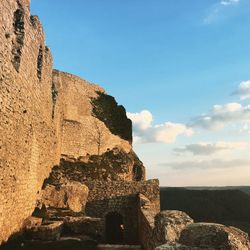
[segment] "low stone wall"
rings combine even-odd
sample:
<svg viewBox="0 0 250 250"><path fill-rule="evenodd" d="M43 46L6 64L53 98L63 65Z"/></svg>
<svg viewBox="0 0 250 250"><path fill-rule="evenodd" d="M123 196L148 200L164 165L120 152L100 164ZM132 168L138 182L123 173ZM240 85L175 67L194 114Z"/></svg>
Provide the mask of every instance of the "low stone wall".
<svg viewBox="0 0 250 250"><path fill-rule="evenodd" d="M155 236L155 216L161 211L156 209L155 210L151 203L145 196L139 195L138 199L139 199L138 215L139 235L139 240L144 250L154 250L157 245L157 243L158 239L156 234Z"/></svg>
<svg viewBox="0 0 250 250"><path fill-rule="evenodd" d="M132 195L130 196L123 196L111 198L103 200L94 200L87 203L86 208L86 212L87 216L96 217L102 218L101 219L102 242L106 242L106 219L108 214L115 212L122 216L123 223L124 227L123 239L125 244L138 244L138 212L136 204L137 204L137 195Z"/></svg>
<svg viewBox="0 0 250 250"><path fill-rule="evenodd" d="M102 234L102 223L100 218L93 218L87 217L83 216L85 217L67 217L64 219L63 232L63 236L70 237L70 236L81 235L88 236L96 240L100 241L100 238Z"/></svg>
<svg viewBox="0 0 250 250"><path fill-rule="evenodd" d="M89 193L88 202L95 200L102 200L115 197L126 196L133 194L138 194L140 193L146 196L155 207L160 211L160 203L159 184L159 180L157 179L152 179L154 180L142 181L138 182L134 181L130 182L126 181L119 181L105 182L100 180L94 181L84 182L84 183L89 189Z"/></svg>
<svg viewBox="0 0 250 250"><path fill-rule="evenodd" d="M158 180L148 180L150 181L137 182L133 182L117 181L111 182L93 181L84 183L89 189L89 194L88 201L86 205L86 213L88 216L97 217L101 218L103 223L103 239L105 242L105 232L106 216L112 212L116 212L121 215L123 219L124 229L124 243L129 244L139 244L139 220L138 222L139 211L138 209L139 205L138 194L142 193L147 196L151 203L153 211L160 211L159 196L159 184Z"/></svg>
<svg viewBox="0 0 250 250"><path fill-rule="evenodd" d="M139 239L144 250L150 250L155 248L153 247L157 244L154 243L154 239L152 238L153 234L154 226L154 216L151 215L140 209L139 212L139 233Z"/></svg>

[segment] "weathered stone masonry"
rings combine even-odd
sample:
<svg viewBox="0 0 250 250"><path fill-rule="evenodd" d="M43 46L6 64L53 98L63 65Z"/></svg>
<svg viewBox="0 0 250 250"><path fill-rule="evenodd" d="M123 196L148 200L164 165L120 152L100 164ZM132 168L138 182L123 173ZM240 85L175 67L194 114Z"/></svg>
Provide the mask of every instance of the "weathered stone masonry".
<svg viewBox="0 0 250 250"><path fill-rule="evenodd" d="M0 242L5 241L14 232L19 230L22 225L23 220L31 214L35 206L36 196L40 189L44 179L49 173L52 166L58 163L59 159L59 151L57 141L55 125L57 121L52 119L52 102L51 93L52 71L52 58L49 49L45 46L43 29L38 19L30 16L28 0L2 0L0 6L0 117L0 229ZM43 56L39 56L42 52ZM37 61L39 57L40 62Z"/></svg>
<svg viewBox="0 0 250 250"><path fill-rule="evenodd" d="M0 148L0 243L7 240L9 236L21 229L23 221L33 212L38 197L45 178L47 178L53 166L58 165L62 154L75 159L87 157L91 155L100 155L116 147L121 148L126 154L131 151L131 140L132 136L131 123L126 117L124 108L117 105L114 99L107 96L102 88L83 80L78 77L52 69L52 57L49 50L45 45L44 32L37 16L30 16L29 0L2 0L0 6ZM113 112L109 112L111 121L106 124L98 116L93 114L93 101L101 95L108 107L111 107ZM121 123L125 122L129 127L122 128L114 123L114 117L120 113ZM132 176L132 169L130 169L126 178ZM115 135L110 131L115 129Z"/></svg>
<svg viewBox="0 0 250 250"><path fill-rule="evenodd" d="M158 180L145 181L145 168L132 149L132 125L126 114L124 107L117 104L114 98L106 94L102 88L70 74L52 70L52 56L45 44L43 30L38 18L30 15L29 0L1 0L0 5L0 243L7 241L9 237L25 228L33 235L33 239L48 240L55 240L63 234L62 228L72 235L90 236L101 242L131 244L140 244L144 250L153 250L158 246L167 242L167 244L157 249L226 249L245 250L250 249L249 237L245 233L237 229L216 224L196 223L185 213L178 211L160 211L159 184Z"/></svg>
<svg viewBox="0 0 250 250"><path fill-rule="evenodd" d="M103 223L103 235L105 235L105 229L106 231L105 224L107 215L112 212L116 212L120 214L123 218L124 228L124 242L127 244L141 244L139 236L140 233L139 222L138 220L140 211L139 204L138 194L142 194L147 195L151 205L151 211L155 214L160 211L159 196L159 180L151 180L149 181L134 182L120 181L116 181L103 183L102 181L98 181L86 182L85 184L89 189L89 193L88 200L86 206L86 214L90 216L100 218Z"/></svg>

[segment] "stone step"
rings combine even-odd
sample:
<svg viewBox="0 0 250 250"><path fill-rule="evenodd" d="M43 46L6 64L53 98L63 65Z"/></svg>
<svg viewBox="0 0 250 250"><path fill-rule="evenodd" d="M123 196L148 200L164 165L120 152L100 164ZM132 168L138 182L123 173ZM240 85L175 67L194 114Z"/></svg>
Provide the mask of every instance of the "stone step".
<svg viewBox="0 0 250 250"><path fill-rule="evenodd" d="M103 244L99 244L97 247L98 250L140 250L142 249L141 246L137 245L117 245Z"/></svg>

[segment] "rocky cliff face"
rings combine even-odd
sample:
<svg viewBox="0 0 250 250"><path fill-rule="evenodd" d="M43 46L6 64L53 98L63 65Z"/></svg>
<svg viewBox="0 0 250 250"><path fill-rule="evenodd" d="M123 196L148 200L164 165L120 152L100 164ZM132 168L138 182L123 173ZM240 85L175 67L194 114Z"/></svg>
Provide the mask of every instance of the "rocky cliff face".
<svg viewBox="0 0 250 250"><path fill-rule="evenodd" d="M2 0L0 6L0 152L0 243L7 240L9 236L20 230L23 222L33 211L44 181L49 175L54 166L60 166L61 155L66 159L79 160L97 155L84 165L87 170L92 162L100 162L105 168L110 169L110 162L115 161L114 148L118 148L123 156L123 162L127 162L127 166L118 170L117 178L129 178L133 170L133 165L137 160L132 150L131 144L132 140L132 129L131 122L126 116L125 109L117 104L114 98L106 94L102 88L72 75L52 69L53 60L49 50L45 44L44 32L38 18L30 15L29 0ZM67 160L65 160L62 165L68 165ZM114 174L111 178L116 178Z"/></svg>

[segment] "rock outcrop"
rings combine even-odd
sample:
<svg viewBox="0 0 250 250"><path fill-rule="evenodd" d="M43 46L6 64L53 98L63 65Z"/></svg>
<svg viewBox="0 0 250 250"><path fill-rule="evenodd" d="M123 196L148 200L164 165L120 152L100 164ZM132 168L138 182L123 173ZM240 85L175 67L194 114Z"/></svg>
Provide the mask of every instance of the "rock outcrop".
<svg viewBox="0 0 250 250"><path fill-rule="evenodd" d="M195 223L188 226L182 231L181 236L179 241L180 243L191 247L195 247L219 249L245 250L250 249L250 244L249 239L247 234L240 230L233 227L229 227L218 224L208 223Z"/></svg>
<svg viewBox="0 0 250 250"><path fill-rule="evenodd" d="M156 250L219 250L223 249L228 250L250 250L250 244L249 239L247 234L237 228L224 226L224 225L209 223L194 223L187 226L181 233L179 240L176 242L169 242L163 245L156 248Z"/></svg>
<svg viewBox="0 0 250 250"><path fill-rule="evenodd" d="M153 209L152 204L145 196L140 195L140 204L141 208L139 216L141 228L140 236L142 240L142 244L143 248L149 250L153 250L157 247L163 245L161 244L167 243L167 246L176 245L177 241L178 242L182 232L187 226L193 223L193 220L185 213L180 211L174 210L170 210L159 212L157 210Z"/></svg>
<svg viewBox="0 0 250 250"><path fill-rule="evenodd" d="M193 219L191 218L185 213L181 211L171 210L167 210L161 212L156 215L155 219L155 223L156 233L158 236L159 241L161 241L161 243L168 242L174 242L178 241L183 230L189 225L193 223Z"/></svg>
<svg viewBox="0 0 250 250"><path fill-rule="evenodd" d="M42 198L40 202L50 209L50 207L55 208L64 209L68 209L74 212L84 212L84 211L88 196L88 187L78 182L72 182L61 185L55 186L51 185L47 185L43 191L42 189Z"/></svg>

